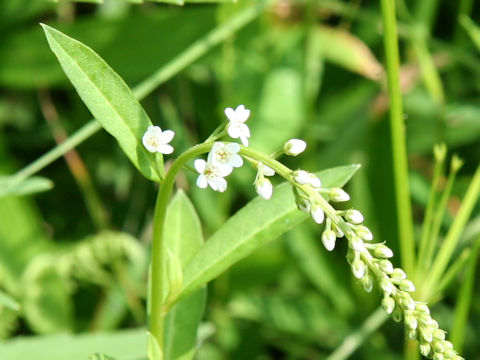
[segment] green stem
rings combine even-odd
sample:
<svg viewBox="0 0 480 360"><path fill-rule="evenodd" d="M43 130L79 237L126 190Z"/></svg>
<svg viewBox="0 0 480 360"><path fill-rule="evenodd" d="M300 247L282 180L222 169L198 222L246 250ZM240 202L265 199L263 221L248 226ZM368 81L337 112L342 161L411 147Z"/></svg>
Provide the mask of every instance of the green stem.
<svg viewBox="0 0 480 360"><path fill-rule="evenodd" d="M414 242L414 237L408 178L408 171L407 154L405 136L405 126L403 116L403 112L402 97L399 78L399 55L397 30L394 0L381 0L382 15L384 30L384 39L388 84L388 89L390 100L390 112L391 132L396 199L398 211L397 216L399 240L402 264L407 274L413 275L415 261Z"/></svg>
<svg viewBox="0 0 480 360"><path fill-rule="evenodd" d="M176 176L186 163L193 158L199 155L207 152L211 149L213 142L199 144L193 147L182 154L175 160L167 173L158 195L155 208L153 227L153 236L151 265L150 292L149 304L150 314L149 328L150 332L156 339L161 349L163 349L164 331L164 319L167 312L163 305L164 300L163 285L163 269L164 263L163 240L164 226L167 206L172 192Z"/></svg>

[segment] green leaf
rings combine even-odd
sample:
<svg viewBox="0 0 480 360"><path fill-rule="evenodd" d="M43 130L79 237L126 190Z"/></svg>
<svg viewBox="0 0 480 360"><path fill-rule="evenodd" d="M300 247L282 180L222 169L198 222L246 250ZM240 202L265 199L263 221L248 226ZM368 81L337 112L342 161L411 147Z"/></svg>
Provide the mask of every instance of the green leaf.
<svg viewBox="0 0 480 360"><path fill-rule="evenodd" d="M10 296L4 292L0 290L0 304L5 307L10 309L16 311L20 310L20 305Z"/></svg>
<svg viewBox="0 0 480 360"><path fill-rule="evenodd" d="M87 360L93 351L99 354L109 354L118 360L144 360L146 357L146 329L142 329L125 330L109 333L98 332L87 334L77 335L63 334L61 335L18 337L12 340L2 342L0 348L0 359L5 360L31 360L33 353L35 360Z"/></svg>
<svg viewBox="0 0 480 360"><path fill-rule="evenodd" d="M189 297L183 299L173 306L166 319L165 341L164 348L165 359L171 360L178 359L186 360L193 358L197 341L197 331L204 313L206 298L206 291L204 286L198 290ZM187 265L203 245L203 238L201 225L197 214L194 207L186 195L182 190L178 190L169 205L165 222L164 233L165 245L169 252L173 253L180 262L183 269Z"/></svg>
<svg viewBox="0 0 480 360"><path fill-rule="evenodd" d="M290 184L284 183L275 188L272 198L267 201L262 198L258 197L251 201L233 216L216 232L210 238L190 262L184 270L184 286L182 297L187 296L204 284L218 276L232 265L247 256L261 246L279 236L305 220L308 216L297 209L292 193ZM341 187L349 180L358 169L360 165L347 165L322 171L317 174L320 178L324 187Z"/></svg>
<svg viewBox="0 0 480 360"><path fill-rule="evenodd" d="M13 176L0 176L0 197L7 196L21 196L49 190L53 188L53 182L47 178L35 176L27 179L20 183L13 186L8 186Z"/></svg>
<svg viewBox="0 0 480 360"><path fill-rule="evenodd" d="M93 50L81 43L46 25L42 24L50 47L57 57L63 69L82 99L93 115L110 134L114 136L125 153L139 171L147 178L157 182L160 178L154 156L146 150L142 143L143 134L152 123L147 115L125 82Z"/></svg>

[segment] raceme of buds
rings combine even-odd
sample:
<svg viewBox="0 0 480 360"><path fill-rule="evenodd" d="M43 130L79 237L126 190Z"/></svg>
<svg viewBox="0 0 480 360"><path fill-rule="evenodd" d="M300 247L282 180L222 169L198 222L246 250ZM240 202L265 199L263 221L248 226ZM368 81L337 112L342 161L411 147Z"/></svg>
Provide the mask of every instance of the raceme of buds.
<svg viewBox="0 0 480 360"><path fill-rule="evenodd" d="M286 144L285 142L283 149L286 155L292 156L296 156L303 152L306 148L307 145L305 141L298 139L290 139Z"/></svg>

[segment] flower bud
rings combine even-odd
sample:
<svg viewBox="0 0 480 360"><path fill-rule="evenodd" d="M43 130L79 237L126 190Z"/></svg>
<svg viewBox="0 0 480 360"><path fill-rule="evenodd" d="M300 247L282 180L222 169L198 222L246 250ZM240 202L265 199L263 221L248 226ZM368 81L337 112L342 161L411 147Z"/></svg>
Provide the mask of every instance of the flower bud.
<svg viewBox="0 0 480 360"><path fill-rule="evenodd" d="M361 282L363 287L365 291L369 293L372 291L373 287L373 281L371 276L369 275L365 275L365 276L361 278Z"/></svg>
<svg viewBox="0 0 480 360"><path fill-rule="evenodd" d="M355 259L351 265L352 270L353 274L356 278L361 279L365 274L365 266L364 262L358 259Z"/></svg>
<svg viewBox="0 0 480 360"><path fill-rule="evenodd" d="M361 239L359 237L355 236L351 238L350 237L349 245L352 249L358 252L363 252L365 249L365 245Z"/></svg>
<svg viewBox="0 0 480 360"><path fill-rule="evenodd" d="M435 329L433 332L433 335L434 339L439 340L445 340L445 332L443 330L439 329Z"/></svg>
<svg viewBox="0 0 480 360"><path fill-rule="evenodd" d="M310 210L310 212L311 216L316 223L319 224L323 223L325 216L323 209L317 204L312 204Z"/></svg>
<svg viewBox="0 0 480 360"><path fill-rule="evenodd" d="M353 224L361 224L364 220L363 216L360 211L356 210L348 210L345 212L345 216L344 216L347 221Z"/></svg>
<svg viewBox="0 0 480 360"><path fill-rule="evenodd" d="M407 277L404 271L400 268L395 268L391 275L392 279L397 280L403 280L407 278Z"/></svg>
<svg viewBox="0 0 480 360"><path fill-rule="evenodd" d="M382 305L384 309L388 314L392 314L395 308L395 303L394 299L389 296L384 296L382 300Z"/></svg>
<svg viewBox="0 0 480 360"><path fill-rule="evenodd" d="M328 251L332 251L334 249L336 240L336 235L334 231L330 230L325 230L322 235L322 242L324 246Z"/></svg>
<svg viewBox="0 0 480 360"><path fill-rule="evenodd" d="M429 356L431 349L431 347L429 343L421 343L419 346L420 353L424 356L427 357Z"/></svg>
<svg viewBox="0 0 480 360"><path fill-rule="evenodd" d="M275 175L275 171L271 168L264 164L263 165L263 175L266 176L273 176Z"/></svg>
<svg viewBox="0 0 480 360"><path fill-rule="evenodd" d="M342 189L340 188L332 188L331 190L330 188L329 195L330 199L335 202L345 202L349 200L350 200L350 198L349 194Z"/></svg>
<svg viewBox="0 0 480 360"><path fill-rule="evenodd" d="M296 200L297 206L299 210L305 213L310 213L310 206L311 208L310 202L306 199L301 197L297 197Z"/></svg>
<svg viewBox="0 0 480 360"><path fill-rule="evenodd" d="M283 149L286 155L292 156L296 156L303 152L306 148L306 142L302 140L298 139L290 139L286 144L285 142Z"/></svg>
<svg viewBox="0 0 480 360"><path fill-rule="evenodd" d="M421 302L417 302L415 306L415 310L424 314L421 315L425 314L429 315L430 314L430 310L427 304Z"/></svg>
<svg viewBox="0 0 480 360"><path fill-rule="evenodd" d="M392 313L392 319L397 323L401 321L403 316L402 310L398 307L395 307L394 311Z"/></svg>
<svg viewBox="0 0 480 360"><path fill-rule="evenodd" d="M456 353L453 349L447 349L444 351L444 355L446 359L456 359L457 354Z"/></svg>
<svg viewBox="0 0 480 360"><path fill-rule="evenodd" d="M377 258L386 259L393 257L393 251L389 248L386 246L382 244L380 244L376 246L374 250L374 254ZM392 271L393 273L393 268Z"/></svg>
<svg viewBox="0 0 480 360"><path fill-rule="evenodd" d="M406 311L405 314L405 323L407 327L413 330L416 330L418 325L418 323L417 319L411 311Z"/></svg>
<svg viewBox="0 0 480 360"><path fill-rule="evenodd" d="M366 241L370 241L373 240L373 235L369 229L366 226L360 225L355 231L358 237L359 236L362 240Z"/></svg>
<svg viewBox="0 0 480 360"><path fill-rule="evenodd" d="M410 292L414 292L415 291L415 287L413 283L410 280L406 279L399 282L399 288L404 291Z"/></svg>
<svg viewBox="0 0 480 360"><path fill-rule="evenodd" d="M431 343L433 339L432 331L431 329L427 327L422 327L424 328L420 328L421 334L422 339L426 342Z"/></svg>
<svg viewBox="0 0 480 360"><path fill-rule="evenodd" d="M255 186L257 194L267 200L271 198L273 192L273 188L272 184L269 180L265 178L260 178L262 179L257 180L255 184Z"/></svg>
<svg viewBox="0 0 480 360"><path fill-rule="evenodd" d="M407 335L408 339L412 340L412 341L417 339L417 331L413 329L411 329L407 331Z"/></svg>
<svg viewBox="0 0 480 360"><path fill-rule="evenodd" d="M387 260L381 260L379 263L379 268L384 272L388 274L391 274L393 271L393 266L391 262Z"/></svg>
<svg viewBox="0 0 480 360"><path fill-rule="evenodd" d="M293 178L295 181L296 182L301 185L308 184L310 181L310 175L307 171L301 170L297 170L293 172Z"/></svg>
<svg viewBox="0 0 480 360"><path fill-rule="evenodd" d="M399 302L401 307L406 310L414 310L415 308L415 302L408 292L400 291L398 292Z"/></svg>
<svg viewBox="0 0 480 360"><path fill-rule="evenodd" d="M385 276L385 277L381 279L379 284L381 289L383 290L385 296L390 296L388 295L392 294L395 289L395 287L387 276Z"/></svg>
<svg viewBox="0 0 480 360"><path fill-rule="evenodd" d="M443 353L445 350L445 348L442 342L443 341L433 341L432 347L434 352Z"/></svg>
<svg viewBox="0 0 480 360"><path fill-rule="evenodd" d="M445 360L445 358L443 354L439 353L434 353L433 357L432 355L432 360Z"/></svg>

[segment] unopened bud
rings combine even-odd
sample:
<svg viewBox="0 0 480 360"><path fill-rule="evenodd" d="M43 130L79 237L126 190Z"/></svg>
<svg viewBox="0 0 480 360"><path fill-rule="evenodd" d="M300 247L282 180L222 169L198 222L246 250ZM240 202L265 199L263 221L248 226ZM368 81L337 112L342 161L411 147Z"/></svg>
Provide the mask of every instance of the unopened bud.
<svg viewBox="0 0 480 360"><path fill-rule="evenodd" d="M257 194L267 200L271 198L273 192L273 188L272 184L269 180L265 178L262 178L257 181L256 180L255 186Z"/></svg>
<svg viewBox="0 0 480 360"><path fill-rule="evenodd" d="M291 139L286 143L285 143L283 148L286 155L292 156L296 156L303 152L306 148L306 142L302 140L298 139Z"/></svg>
<svg viewBox="0 0 480 360"><path fill-rule="evenodd" d="M363 216L360 211L356 210L347 210L345 213L345 219L349 222L353 224L361 224L364 220Z"/></svg>
<svg viewBox="0 0 480 360"><path fill-rule="evenodd" d="M349 194L342 189L340 188L332 188L331 190L330 188L329 195L330 199L335 202L345 202L349 200L350 200L350 198Z"/></svg>

